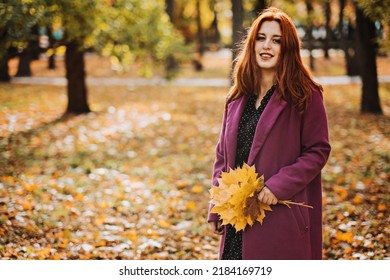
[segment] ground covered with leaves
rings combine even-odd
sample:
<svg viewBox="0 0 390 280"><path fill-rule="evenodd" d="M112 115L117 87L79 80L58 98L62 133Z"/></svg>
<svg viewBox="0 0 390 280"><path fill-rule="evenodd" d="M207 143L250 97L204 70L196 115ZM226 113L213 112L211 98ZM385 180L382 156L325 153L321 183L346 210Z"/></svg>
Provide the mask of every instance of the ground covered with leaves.
<svg viewBox="0 0 390 280"><path fill-rule="evenodd" d="M89 96L92 113L68 118L61 117L66 105L66 88L54 86L30 86L1 84L0 92L0 258L5 259L217 259L219 240L209 232L206 222L214 149L219 133L226 88L168 87L89 87ZM328 87L325 94L333 151L324 172L324 259L389 259L389 191L390 112L389 85L381 86L382 105L385 110L385 116L363 115L358 112L360 92L359 86Z"/></svg>

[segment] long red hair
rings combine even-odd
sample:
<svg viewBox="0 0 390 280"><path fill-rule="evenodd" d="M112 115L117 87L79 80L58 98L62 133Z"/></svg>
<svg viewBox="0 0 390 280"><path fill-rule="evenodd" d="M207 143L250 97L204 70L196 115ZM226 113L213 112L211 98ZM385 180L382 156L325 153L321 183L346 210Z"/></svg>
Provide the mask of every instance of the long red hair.
<svg viewBox="0 0 390 280"><path fill-rule="evenodd" d="M252 24L246 38L243 42L240 52L236 59L236 63L233 71L234 83L227 98L227 104L231 101L238 98L243 95L257 94L260 89L261 77L261 70L256 61L255 45L259 30L263 22L268 21L275 21L279 23L282 32L281 43L281 50L276 72L276 86L280 95L277 97L283 99L303 113L310 101L313 87L317 87L321 91L323 90L321 85L314 81L311 74L304 65L300 53L300 40L296 29L290 17L285 13L279 9L272 7L262 10L262 12Z"/></svg>

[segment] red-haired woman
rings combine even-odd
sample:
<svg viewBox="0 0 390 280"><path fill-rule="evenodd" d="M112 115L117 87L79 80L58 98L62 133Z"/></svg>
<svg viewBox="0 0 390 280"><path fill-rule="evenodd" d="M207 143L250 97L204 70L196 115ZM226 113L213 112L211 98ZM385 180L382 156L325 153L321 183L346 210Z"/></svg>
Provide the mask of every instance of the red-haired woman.
<svg viewBox="0 0 390 280"><path fill-rule="evenodd" d="M222 235L219 255L220 259L322 259L322 202L321 171L327 161L331 148L329 143L326 111L323 104L322 87L314 81L302 62L300 51L300 43L297 31L290 17L277 8L268 8L262 12L252 25L238 57L234 72L234 84L229 92L219 141L216 148L216 157L213 170L213 185L217 187L221 173L240 166L245 162L256 167L257 174L264 174L265 186L258 196L259 201L272 206L262 224L256 222L252 227L248 226L242 231L236 232L231 225L220 227L220 222L217 214L209 213L208 221L214 233ZM295 205L289 208L284 205L277 204L278 200L291 200L297 202L303 202L314 207L313 209Z"/></svg>

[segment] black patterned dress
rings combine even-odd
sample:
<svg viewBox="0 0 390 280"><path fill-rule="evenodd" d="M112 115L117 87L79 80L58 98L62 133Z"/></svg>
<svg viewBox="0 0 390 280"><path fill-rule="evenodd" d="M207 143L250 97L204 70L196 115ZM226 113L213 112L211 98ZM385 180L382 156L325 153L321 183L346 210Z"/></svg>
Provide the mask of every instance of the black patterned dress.
<svg viewBox="0 0 390 280"><path fill-rule="evenodd" d="M237 141L236 158L235 167L242 167L243 163L247 163L255 132L257 124L274 91L275 86L272 86L267 92L261 102L260 106L256 110L256 102L257 96L253 95L249 97L243 113L240 120L238 130ZM226 227L226 234L224 246L224 250L222 256L222 260L238 260L242 259L242 231L236 232L235 228L229 224Z"/></svg>

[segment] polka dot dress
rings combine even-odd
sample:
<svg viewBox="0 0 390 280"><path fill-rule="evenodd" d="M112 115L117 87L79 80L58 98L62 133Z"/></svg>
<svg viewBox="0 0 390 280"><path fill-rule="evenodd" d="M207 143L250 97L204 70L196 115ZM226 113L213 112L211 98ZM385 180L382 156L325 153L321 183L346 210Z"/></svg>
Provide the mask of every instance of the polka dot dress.
<svg viewBox="0 0 390 280"><path fill-rule="evenodd" d="M248 159L253 140L257 124L274 91L275 87L274 85L267 92L261 102L260 106L256 110L256 102L257 96L253 95L249 97L242 116L241 117L238 129L236 160L236 167L241 167ZM226 227L226 234L222 259L227 260L238 260L242 259L242 231L236 232L235 228L229 224Z"/></svg>

